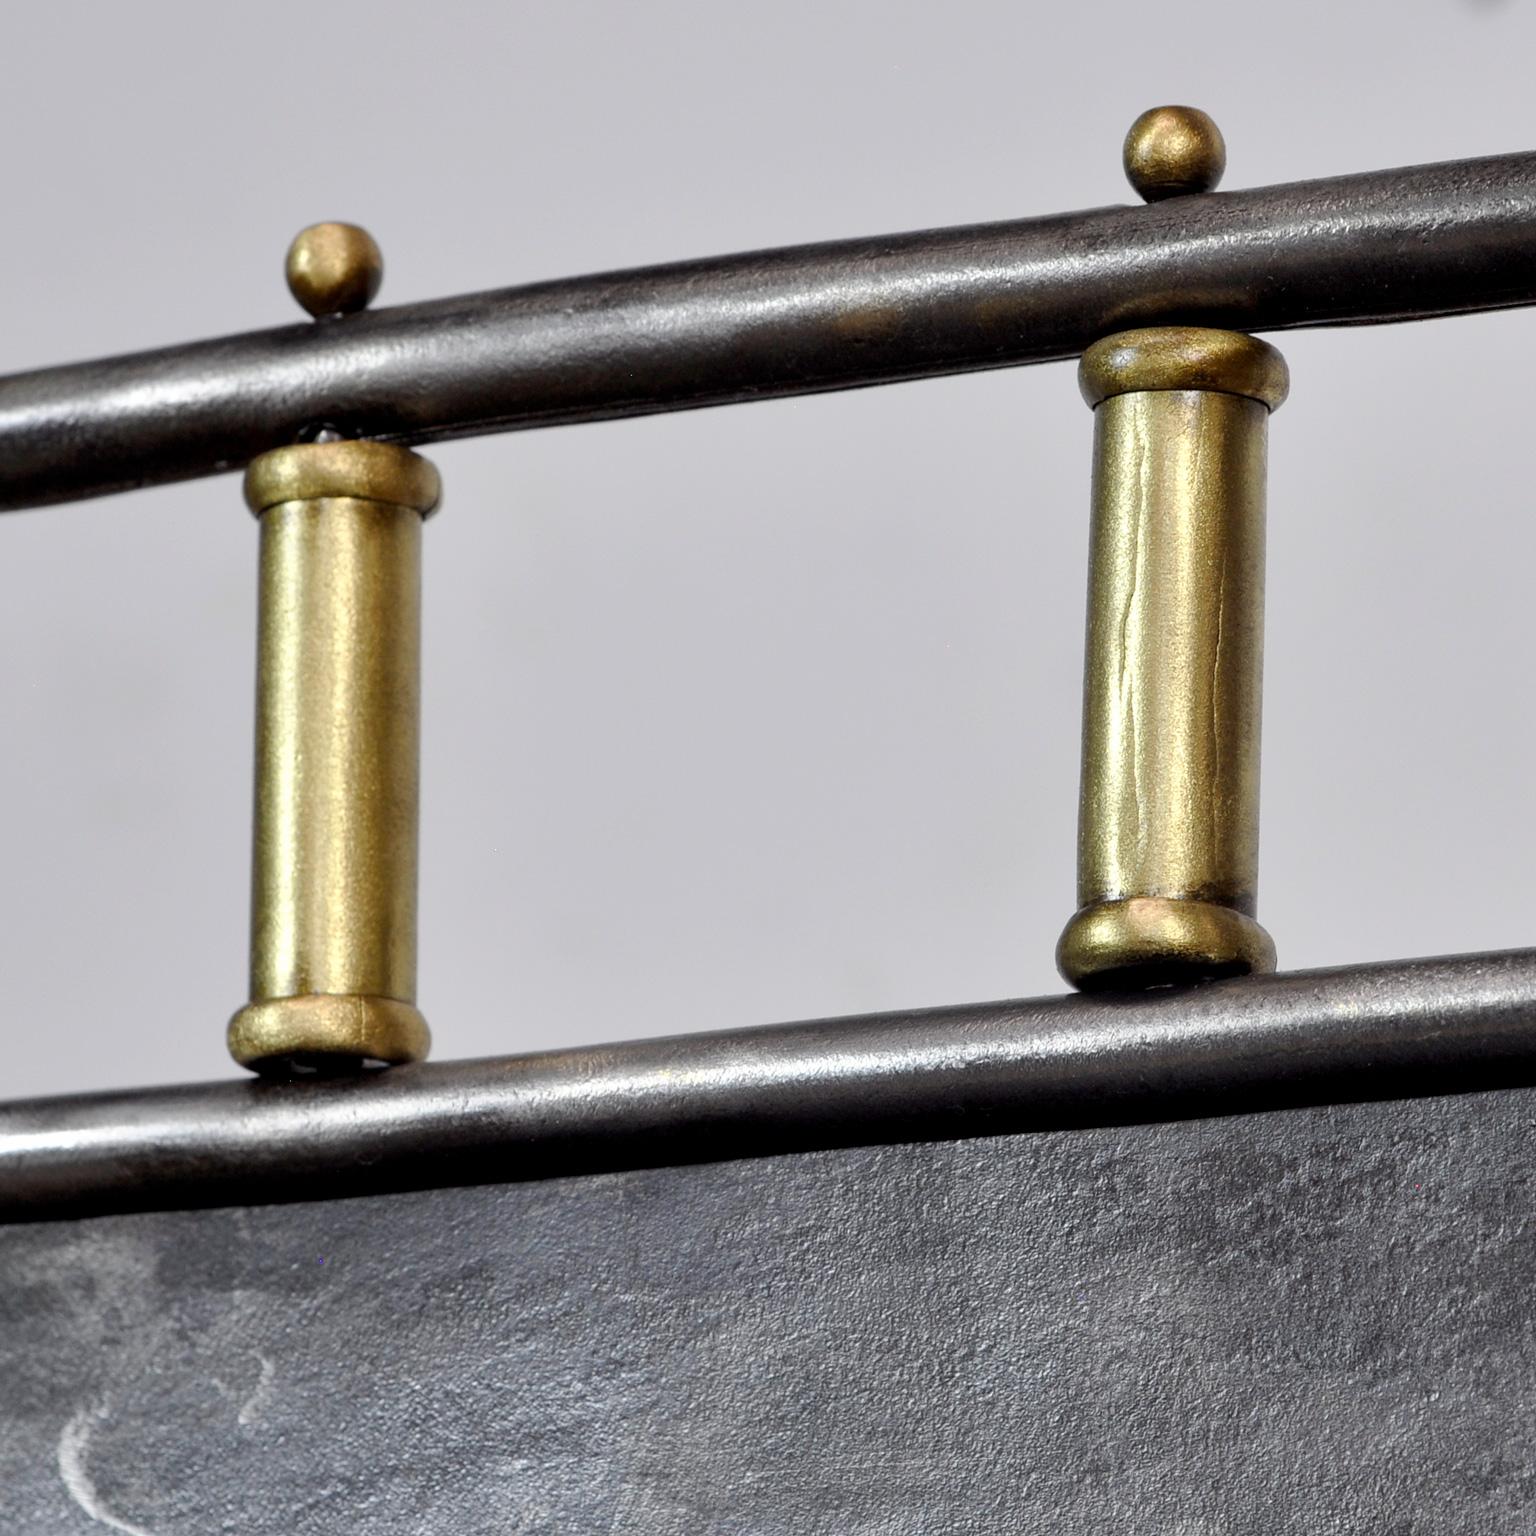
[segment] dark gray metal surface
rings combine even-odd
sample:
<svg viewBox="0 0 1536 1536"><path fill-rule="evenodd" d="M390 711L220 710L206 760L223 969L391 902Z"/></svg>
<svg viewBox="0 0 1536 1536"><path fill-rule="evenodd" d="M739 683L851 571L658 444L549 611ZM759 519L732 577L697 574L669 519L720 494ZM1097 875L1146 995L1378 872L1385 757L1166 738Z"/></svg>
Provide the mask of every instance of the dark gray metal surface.
<svg viewBox="0 0 1536 1536"><path fill-rule="evenodd" d="M581 1170L1189 1114L1232 1113L1328 1099L1423 1094L1536 1079L1536 951L1526 950L1240 979L1135 996L1084 995L673 1037L510 1058L401 1067L359 1081L271 1083L249 1081L0 1104L0 1220L71 1211L198 1205L541 1177Z"/></svg>
<svg viewBox="0 0 1536 1536"><path fill-rule="evenodd" d="M1518 154L1041 218L725 257L396 307L351 317L0 378L0 509L42 505L223 471L327 423L353 434L414 442L799 394L1075 356L1101 335L1136 324L1181 321L1252 330L1421 318L1536 303L1536 154Z"/></svg>
<svg viewBox="0 0 1536 1536"><path fill-rule="evenodd" d="M1097 1536L1132 1531L1171 1536L1511 1536L1536 1529L1535 1092L1298 1110L1251 1117L851 1150L483 1188L235 1210L128 1215L0 1229L0 1527L19 1536L138 1532L141 1536L618 1533L634 1536Z"/></svg>

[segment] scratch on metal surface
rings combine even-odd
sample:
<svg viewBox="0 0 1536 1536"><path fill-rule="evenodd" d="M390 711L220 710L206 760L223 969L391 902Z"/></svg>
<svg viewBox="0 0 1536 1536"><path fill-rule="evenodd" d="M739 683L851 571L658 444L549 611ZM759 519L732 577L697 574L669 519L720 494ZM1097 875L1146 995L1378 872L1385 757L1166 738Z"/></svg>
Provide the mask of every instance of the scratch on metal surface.
<svg viewBox="0 0 1536 1536"><path fill-rule="evenodd" d="M259 1363L259 1376L254 1388L238 1410L237 1422L243 1426L253 1423L265 1407L275 1372L274 1362L268 1357L257 1353L256 1358Z"/></svg>
<svg viewBox="0 0 1536 1536"><path fill-rule="evenodd" d="M59 1474L74 1502L94 1521L130 1536L154 1536L153 1532L123 1519L111 1512L102 1501L87 1468L86 1455L95 1426L105 1420L109 1412L109 1401L103 1400L82 1406L66 1423L59 1437L57 1455Z"/></svg>

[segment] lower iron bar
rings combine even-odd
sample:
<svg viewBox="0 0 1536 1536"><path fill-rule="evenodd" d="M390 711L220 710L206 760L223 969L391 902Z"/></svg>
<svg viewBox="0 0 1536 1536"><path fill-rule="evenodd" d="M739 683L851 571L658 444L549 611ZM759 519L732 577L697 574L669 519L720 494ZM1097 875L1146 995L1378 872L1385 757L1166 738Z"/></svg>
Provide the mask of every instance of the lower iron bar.
<svg viewBox="0 0 1536 1536"><path fill-rule="evenodd" d="M1536 949L1221 980L1193 988L1131 995L1081 995L695 1034L506 1058L415 1064L346 1081L221 1083L0 1104L0 1219L13 1221L93 1211L207 1206L537 1178L578 1171L772 1154L795 1150L1246 1112L1305 1103L1427 1095L1536 1082Z"/></svg>

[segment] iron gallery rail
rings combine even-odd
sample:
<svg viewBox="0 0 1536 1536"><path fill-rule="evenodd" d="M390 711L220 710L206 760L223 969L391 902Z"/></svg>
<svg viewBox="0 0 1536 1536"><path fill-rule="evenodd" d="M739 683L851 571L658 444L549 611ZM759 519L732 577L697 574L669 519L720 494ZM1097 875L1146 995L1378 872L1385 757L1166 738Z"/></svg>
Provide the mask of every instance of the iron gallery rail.
<svg viewBox="0 0 1536 1536"><path fill-rule="evenodd" d="M1256 917L1265 432L1289 385L1284 360L1252 331L1428 318L1536 303L1536 153L1217 193L1226 153L1217 126L1194 108L1157 108L1139 118L1125 141L1125 170L1146 205L729 257L370 311L383 261L366 232L336 223L304 230L288 253L289 286L316 323L0 378L0 510L34 507L246 467L246 497L262 528L252 992L229 1026L233 1054L269 1079L318 1068L327 1078L0 1105L0 1212L393 1188L417 1178L423 1137L443 1151L430 1180L517 1176L642 1156L683 1157L1263 1104L1342 1094L1427 1092L1536 1066L1536 952L1273 977L1274 948ZM421 523L438 501L437 472L405 444L892 382L1076 356L1096 424L1078 903L1057 950L1062 972L1085 996L723 1034L491 1062L415 1068L429 1041L414 995Z"/></svg>

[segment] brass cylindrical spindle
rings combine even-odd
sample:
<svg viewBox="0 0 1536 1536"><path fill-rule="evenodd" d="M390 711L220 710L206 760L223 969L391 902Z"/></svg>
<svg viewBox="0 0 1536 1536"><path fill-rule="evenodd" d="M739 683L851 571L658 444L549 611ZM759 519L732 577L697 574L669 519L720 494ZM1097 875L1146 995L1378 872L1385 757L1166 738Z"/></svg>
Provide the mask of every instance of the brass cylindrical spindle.
<svg viewBox="0 0 1536 1536"><path fill-rule="evenodd" d="M420 690L420 576L422 521L438 504L441 484L434 466L402 446L342 440L321 440L278 448L251 462L245 480L246 501L260 521L258 681L250 1000L230 1021L229 1046L237 1061L258 1070L337 1069L421 1059L428 1051L430 1033L415 1003ZM356 226L325 223L302 232L288 254L288 284L301 304L324 323L365 306L378 288L383 263L373 239Z"/></svg>
<svg viewBox="0 0 1536 1536"><path fill-rule="evenodd" d="M369 442L331 442L282 448L255 461L247 474L247 499L261 521L257 754L250 1003L230 1023L230 1049L241 1063L404 1061L425 1056L429 1037L415 1001L419 724L421 522L438 500L438 477L430 464L404 448Z"/></svg>
<svg viewBox="0 0 1536 1536"><path fill-rule="evenodd" d="M1096 416L1078 869L1078 911L1067 926L1056 952L1063 977L1080 988L1132 987L1274 969L1274 945L1256 918L1267 415L1285 399L1288 374L1280 354L1261 341L1237 333L1177 327L1126 332L1097 343L1083 356L1079 381Z"/></svg>

